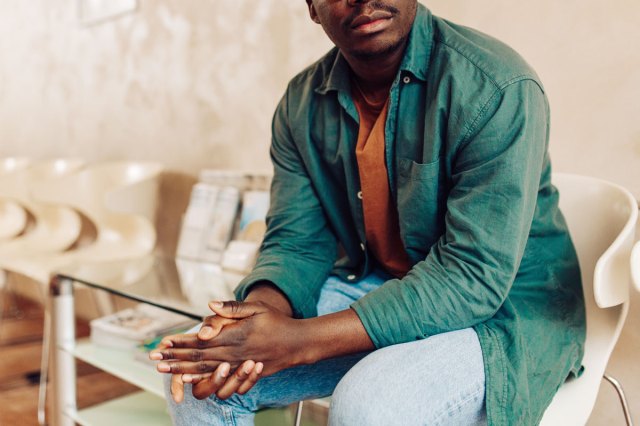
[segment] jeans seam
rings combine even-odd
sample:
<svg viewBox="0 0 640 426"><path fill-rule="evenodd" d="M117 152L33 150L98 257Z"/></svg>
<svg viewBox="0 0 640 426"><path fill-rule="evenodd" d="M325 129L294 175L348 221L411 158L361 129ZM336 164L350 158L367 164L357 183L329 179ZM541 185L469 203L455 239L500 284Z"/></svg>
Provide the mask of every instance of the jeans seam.
<svg viewBox="0 0 640 426"><path fill-rule="evenodd" d="M235 418L233 414L233 410L230 406L220 404L219 406L222 411L224 417L224 421L227 426L236 426Z"/></svg>
<svg viewBox="0 0 640 426"><path fill-rule="evenodd" d="M444 415L450 415L454 410L458 409L474 399L480 394L484 392L484 382L477 382L475 386L473 391L471 391L460 400L454 404L450 406L445 407L439 414L433 417L434 424L442 424L441 420L446 416Z"/></svg>

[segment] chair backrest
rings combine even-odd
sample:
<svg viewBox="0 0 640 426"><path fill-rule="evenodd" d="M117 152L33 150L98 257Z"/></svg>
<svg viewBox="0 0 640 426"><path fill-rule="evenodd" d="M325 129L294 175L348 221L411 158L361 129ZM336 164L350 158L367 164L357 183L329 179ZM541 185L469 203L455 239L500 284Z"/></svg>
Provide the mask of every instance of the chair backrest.
<svg viewBox="0 0 640 426"><path fill-rule="evenodd" d="M544 416L542 425L585 424L595 403L601 379L609 358L618 339L628 311L630 277L629 258L633 242L638 211L634 198L627 190L617 185L595 178L559 173L553 176L553 182L560 192L560 208L567 222L579 258L586 307L587 331L583 364L585 368L584 374L578 380L569 380L561 387Z"/></svg>
<svg viewBox="0 0 640 426"><path fill-rule="evenodd" d="M31 196L31 189L41 183L49 182L60 178L76 171L84 165L84 160L72 158L60 158L56 159L35 161L28 166L6 176L0 180L0 196L16 201L31 213L35 221L33 228L20 237L0 246L0 253L10 253L15 254L24 250L32 253L60 251L66 249L74 243L79 236L81 228L81 221L79 215L72 208L63 206L42 204L34 201Z"/></svg>
<svg viewBox="0 0 640 426"><path fill-rule="evenodd" d="M640 291L640 240L635 245L632 251L631 260L631 264L632 280L634 284L637 291Z"/></svg>
<svg viewBox="0 0 640 426"><path fill-rule="evenodd" d="M40 201L71 206L84 214L96 227L98 245L118 242L122 249L122 255L142 255L151 251L155 245L156 236L154 223L157 200L158 179L163 168L159 163L139 162L101 162L100 163L88 166L82 170L57 180L37 186L33 192L34 197Z"/></svg>
<svg viewBox="0 0 640 426"><path fill-rule="evenodd" d="M3 241L11 239L19 235L26 228L28 221L28 215L24 208L17 203L11 200L0 199L0 241Z"/></svg>
<svg viewBox="0 0 640 426"><path fill-rule="evenodd" d="M0 240L6 240L14 237L23 232L28 222L28 215L22 206L10 197L6 199L0 191ZM29 158L19 157L7 157L5 158L0 158L0 187L2 187L4 181L11 179L14 174L26 168L30 163Z"/></svg>

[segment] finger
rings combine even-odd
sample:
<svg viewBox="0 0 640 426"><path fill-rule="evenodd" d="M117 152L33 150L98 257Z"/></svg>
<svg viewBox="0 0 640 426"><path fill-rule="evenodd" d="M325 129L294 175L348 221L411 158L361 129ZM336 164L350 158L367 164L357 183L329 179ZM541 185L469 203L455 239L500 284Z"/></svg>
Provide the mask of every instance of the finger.
<svg viewBox="0 0 640 426"><path fill-rule="evenodd" d="M185 383L196 384L203 380L207 379L211 377L213 373L206 373L202 374L183 374L182 377L182 381Z"/></svg>
<svg viewBox="0 0 640 426"><path fill-rule="evenodd" d="M243 363L240 367L236 369L234 373L228 378L224 384L216 393L217 397L221 399L226 399L233 395L238 389L247 379L251 373L255 365L254 361L248 360Z"/></svg>
<svg viewBox="0 0 640 426"><path fill-rule="evenodd" d="M197 334L194 333L190 334L183 334L168 336L163 339L161 343L164 345L166 341L167 345L163 348L203 348L208 346L209 342L203 341L197 338Z"/></svg>
<svg viewBox="0 0 640 426"><path fill-rule="evenodd" d="M201 361L197 362L181 361L176 362L161 362L157 364L157 371L162 373L181 374L201 374L214 372L221 363L221 361Z"/></svg>
<svg viewBox="0 0 640 426"><path fill-rule="evenodd" d="M249 317L266 310L266 308L261 305L253 303L230 301L225 302L211 301L208 305L211 310L218 315L225 318L236 319L241 319Z"/></svg>
<svg viewBox="0 0 640 426"><path fill-rule="evenodd" d="M236 393L243 395L249 391L257 382L260 378L260 376L263 370L263 363L258 362L253 369L245 381L239 387L236 392Z"/></svg>
<svg viewBox="0 0 640 426"><path fill-rule="evenodd" d="M181 375L177 374L172 375L170 389L173 400L178 404L182 402L184 397L184 384Z"/></svg>
<svg viewBox="0 0 640 426"><path fill-rule="evenodd" d="M216 359L215 355L220 355L220 350L196 349L177 349L154 350L154 351L150 353L150 358L154 360L179 360L196 362L206 360L214 360Z"/></svg>
<svg viewBox="0 0 640 426"><path fill-rule="evenodd" d="M230 371L230 363L222 363L213 375L193 385L192 390L193 396L198 399L203 399L213 394L224 385Z"/></svg>
<svg viewBox="0 0 640 426"><path fill-rule="evenodd" d="M200 340L210 340L217 336L225 325L229 325L237 321L236 320L223 317L216 315L206 317L203 321L203 324L197 335Z"/></svg>

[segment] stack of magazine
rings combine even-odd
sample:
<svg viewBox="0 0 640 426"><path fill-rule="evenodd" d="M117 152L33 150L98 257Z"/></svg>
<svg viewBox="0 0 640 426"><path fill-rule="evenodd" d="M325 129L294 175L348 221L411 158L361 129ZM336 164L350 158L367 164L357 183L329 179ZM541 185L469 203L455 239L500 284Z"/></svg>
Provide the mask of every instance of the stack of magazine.
<svg viewBox="0 0 640 426"><path fill-rule="evenodd" d="M144 342L166 335L187 329L196 324L195 320L146 304L141 304L133 308L126 309L107 316L95 319L90 322L91 334L91 342L97 345L121 349L134 349Z"/></svg>

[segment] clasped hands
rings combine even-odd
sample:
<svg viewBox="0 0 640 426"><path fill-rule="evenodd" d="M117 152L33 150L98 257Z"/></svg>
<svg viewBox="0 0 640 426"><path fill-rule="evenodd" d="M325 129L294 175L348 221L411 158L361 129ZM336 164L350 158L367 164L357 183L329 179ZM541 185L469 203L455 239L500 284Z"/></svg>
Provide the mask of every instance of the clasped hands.
<svg viewBox="0 0 640 426"><path fill-rule="evenodd" d="M257 382L261 376L267 376L302 363L300 356L303 335L301 320L294 319L266 303L260 302L209 302L209 308L216 314L205 318L197 334L182 334L165 337L158 348L150 353L150 359L160 361L157 366L157 370L162 373L172 374L171 383L171 395L178 404L184 398L184 383L191 383L193 396L198 399L203 399L215 393L220 399L227 399L235 393L243 394L249 391Z"/></svg>

